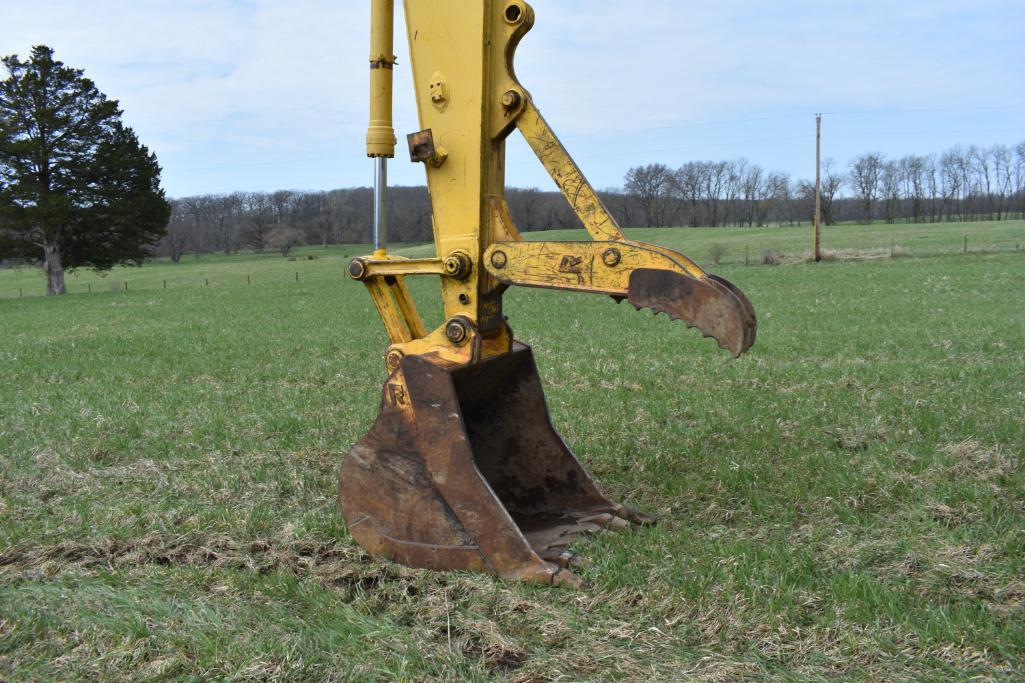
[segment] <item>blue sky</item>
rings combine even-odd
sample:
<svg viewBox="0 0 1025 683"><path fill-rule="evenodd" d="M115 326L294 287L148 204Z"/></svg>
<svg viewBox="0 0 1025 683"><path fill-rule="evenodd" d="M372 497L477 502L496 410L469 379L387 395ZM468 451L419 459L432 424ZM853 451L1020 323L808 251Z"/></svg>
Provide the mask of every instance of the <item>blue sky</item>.
<svg viewBox="0 0 1025 683"><path fill-rule="evenodd" d="M1017 0L863 2L710 2L622 0L535 0L536 24L517 50L517 74L590 179L598 187L619 186L629 166L658 161L675 167L689 160L741 158L803 178L814 174L814 112L824 112L823 153L843 165L861 151L880 151L889 156L940 151L956 144L1012 144L1025 140L1025 1ZM127 121L159 156L170 196L243 190L320 189L371 184L371 167L363 149L366 109L369 2L361 0L64 1L28 3L0 0L0 54L27 53L32 44L48 43L67 64L84 69L106 94L121 101ZM399 9L395 117L398 136L418 129ZM554 187L516 135L509 144L508 185ZM392 184L421 184L423 168L398 157L389 168Z"/></svg>

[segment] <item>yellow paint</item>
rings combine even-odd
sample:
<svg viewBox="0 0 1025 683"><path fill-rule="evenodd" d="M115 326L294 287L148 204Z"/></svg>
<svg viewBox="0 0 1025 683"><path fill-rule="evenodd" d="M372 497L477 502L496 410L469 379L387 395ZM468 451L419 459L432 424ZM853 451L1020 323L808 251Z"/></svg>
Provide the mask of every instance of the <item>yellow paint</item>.
<svg viewBox="0 0 1025 683"><path fill-rule="evenodd" d="M502 316L501 296L510 284L556 288L625 295L630 272L637 268L660 268L703 279L707 274L687 257L671 250L628 240L514 75L513 62L515 47L534 22L533 9L521 0L404 0L405 16L420 128L430 130L440 157L424 165L431 200L436 259L401 259L382 252L360 259L364 269L361 278L369 289L391 339L390 359L403 354L431 354L446 362L467 362L510 350L512 335ZM510 216L504 196L505 139L515 129L521 133L596 242L523 242ZM460 315L475 327L467 340L456 345L446 337L444 324L427 334L401 276L418 274L439 274L446 322ZM368 132L368 154L391 156L387 134L391 129L391 69L377 68L371 71L371 128ZM372 58L391 60L391 0L373 0ZM470 274L455 278L445 273L444 258L458 252L470 257ZM492 255L501 250L506 258L502 268L493 267ZM619 251L614 266L603 259L611 247Z"/></svg>
<svg viewBox="0 0 1025 683"><path fill-rule="evenodd" d="M658 268L692 276L694 266L688 261L681 263L671 256L649 245L622 240L620 241L498 242L491 245L484 256L487 270L498 280L506 284L572 290L623 296L627 295L630 273L639 268Z"/></svg>
<svg viewBox="0 0 1025 683"><path fill-rule="evenodd" d="M392 125L392 76L395 59L393 52L393 0L371 0L371 35L370 74L370 124L366 135L367 155L373 157L393 157L396 139Z"/></svg>

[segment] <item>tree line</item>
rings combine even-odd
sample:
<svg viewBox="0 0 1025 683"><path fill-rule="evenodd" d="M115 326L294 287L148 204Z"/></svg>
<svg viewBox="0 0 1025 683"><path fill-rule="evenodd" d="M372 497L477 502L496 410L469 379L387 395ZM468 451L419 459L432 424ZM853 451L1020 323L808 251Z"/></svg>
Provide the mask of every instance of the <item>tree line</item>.
<svg viewBox="0 0 1025 683"><path fill-rule="evenodd" d="M845 171L829 158L823 162L821 177L821 212L824 225L844 221L927 222L1025 217L1025 141L1011 148L1006 145L955 147L936 155L909 155L890 160L878 152L865 153L852 160ZM631 224L651 227L686 226L760 226L810 222L814 210L815 184L810 180L794 180L786 173L768 171L743 159L728 161L687 162L676 170L662 164L633 167L627 172L623 191L640 211Z"/></svg>
<svg viewBox="0 0 1025 683"><path fill-rule="evenodd" d="M277 250L286 255L297 245L321 245L371 242L372 237L373 193L369 186L316 192L312 191L238 192L230 194L192 196L170 200L172 209L166 235L157 246L157 254L178 262L184 254L218 252L229 254L241 250ZM407 187L389 187L387 229L389 242L426 242L432 239L430 202L426 186ZM581 223L558 192L543 192L535 188L523 189L509 188L506 195L514 219L520 227L538 229L579 227ZM622 194L611 192L602 194L615 210L623 202Z"/></svg>
<svg viewBox="0 0 1025 683"><path fill-rule="evenodd" d="M821 177L821 210L824 225L845 221L925 222L1025 218L1025 141L1014 146L957 146L939 154L906 156L890 159L877 152L864 153L842 168L829 158L823 162ZM598 192L622 225L639 227L796 225L811 222L815 189L813 180L795 179L785 172L767 170L744 159L720 161L690 161L675 169L660 163L629 168L622 187ZM299 244L367 243L371 240L372 190L368 186L327 191L236 192L231 194L190 196L171 200L172 210L166 236L158 244L157 253L177 261L186 253L280 250L284 255ZM579 222L559 192L510 188L506 193L512 217L522 230L539 230L580 227ZM429 198L425 186L389 188L388 240L395 242L426 242L432 240Z"/></svg>

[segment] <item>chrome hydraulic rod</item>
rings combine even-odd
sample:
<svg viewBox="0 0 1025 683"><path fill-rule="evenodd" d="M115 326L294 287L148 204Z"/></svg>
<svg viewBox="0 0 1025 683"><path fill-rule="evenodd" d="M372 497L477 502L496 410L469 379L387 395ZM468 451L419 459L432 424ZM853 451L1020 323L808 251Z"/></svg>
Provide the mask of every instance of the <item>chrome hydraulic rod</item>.
<svg viewBox="0 0 1025 683"><path fill-rule="evenodd" d="M373 244L375 252L386 252L387 234L387 157L374 157L374 205L373 228Z"/></svg>

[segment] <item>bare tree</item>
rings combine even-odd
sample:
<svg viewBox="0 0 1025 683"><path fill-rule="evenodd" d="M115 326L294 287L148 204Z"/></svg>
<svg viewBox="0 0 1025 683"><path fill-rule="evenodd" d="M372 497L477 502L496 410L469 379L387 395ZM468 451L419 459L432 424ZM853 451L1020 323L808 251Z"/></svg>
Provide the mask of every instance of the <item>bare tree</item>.
<svg viewBox="0 0 1025 683"><path fill-rule="evenodd" d="M768 175L765 182L763 205L764 214L768 220L780 223L787 219L791 201L791 182L787 173L773 172Z"/></svg>
<svg viewBox="0 0 1025 683"><path fill-rule="evenodd" d="M192 222L185 205L187 200L176 199L171 201L172 212L167 228L167 232L162 241L162 246L166 246L172 263L178 263L185 252L192 237L192 232L191 228Z"/></svg>
<svg viewBox="0 0 1025 683"><path fill-rule="evenodd" d="M832 225L834 221L834 203L845 182L843 175L839 173L832 158L827 158L822 161L820 184L820 204L822 219L825 225Z"/></svg>
<svg viewBox="0 0 1025 683"><path fill-rule="evenodd" d="M356 188L329 192L327 204L336 243L350 242L354 243L369 240L371 202L371 196L369 188Z"/></svg>
<svg viewBox="0 0 1025 683"><path fill-rule="evenodd" d="M392 221L389 229L395 241L410 242L424 242L429 240L431 235L431 208L426 188L422 187L398 187L389 192L392 204Z"/></svg>
<svg viewBox="0 0 1025 683"><path fill-rule="evenodd" d="M882 154L873 152L864 154L856 158L850 165L852 182L862 203L862 213L864 221L868 223L872 222L874 211L874 206L878 195L883 164Z"/></svg>
<svg viewBox="0 0 1025 683"><path fill-rule="evenodd" d="M598 195L601 200L608 208L620 223L629 226L637 225L637 218L640 213L638 209L637 204L633 197L617 188L607 188L602 190L598 191ZM543 195L540 200L543 201Z"/></svg>
<svg viewBox="0 0 1025 683"><path fill-rule="evenodd" d="M1025 142L1020 142L1015 148L1014 170L1012 172L1015 178L1014 187L1014 193L1018 198L1018 211L1020 216L1025 217Z"/></svg>
<svg viewBox="0 0 1025 683"><path fill-rule="evenodd" d="M990 153L989 149L972 145L968 151L969 159L974 177L973 192L980 200L977 206L977 210L984 214L984 219L992 220L992 169Z"/></svg>
<svg viewBox="0 0 1025 683"><path fill-rule="evenodd" d="M1007 208L1007 203L1013 192L1013 167L1011 150L1006 145L995 145L989 150L992 158L997 192L996 215L996 220L1001 220Z"/></svg>
<svg viewBox="0 0 1025 683"><path fill-rule="evenodd" d="M293 248L303 243L303 232L298 228L282 225L280 225L270 230L266 237L265 242L265 246L279 250L283 257L287 257Z"/></svg>
<svg viewBox="0 0 1025 683"><path fill-rule="evenodd" d="M674 223L677 213L675 179L672 170L663 164L652 164L630 168L626 175L625 191L640 202L645 216L645 224L650 227L665 227Z"/></svg>
<svg viewBox="0 0 1025 683"><path fill-rule="evenodd" d="M248 193L243 196L243 207L245 212L246 226L246 241L256 252L262 252L267 246L267 239L270 232L275 226L275 209L268 195L261 193Z"/></svg>
<svg viewBox="0 0 1025 683"><path fill-rule="evenodd" d="M741 217L741 223L745 222L749 227L755 224L762 225L764 213L763 196L764 192L763 171L759 165L753 165L747 168L740 181L743 200L743 213Z"/></svg>
<svg viewBox="0 0 1025 683"><path fill-rule="evenodd" d="M706 165L707 170L704 179L703 194L708 224L714 227L719 224L719 212L724 186L727 181L729 169L726 161L710 162Z"/></svg>
<svg viewBox="0 0 1025 683"><path fill-rule="evenodd" d="M515 223L519 229L526 231L538 228L541 217L541 211L543 200L543 193L536 187L521 189L510 189L507 193L506 197L510 212Z"/></svg>
<svg viewBox="0 0 1025 683"><path fill-rule="evenodd" d="M320 192L299 192L294 195L293 206L293 217L296 227L304 233L304 241L309 244L314 243L319 243L323 246L327 246L333 232L333 226L328 205L328 197L326 193Z"/></svg>
<svg viewBox="0 0 1025 683"><path fill-rule="evenodd" d="M883 218L886 223L894 223L899 210L901 198L901 165L897 162L888 160L883 163L880 176L880 190L883 203Z"/></svg>
<svg viewBox="0 0 1025 683"><path fill-rule="evenodd" d="M747 172L748 162L746 158L740 158L725 162L726 171L722 194L722 210L720 219L723 226L729 225L735 214L734 210L743 191L743 179ZM743 217L737 217L736 222L741 223Z"/></svg>
<svg viewBox="0 0 1025 683"><path fill-rule="evenodd" d="M216 203L216 224L214 228L214 237L217 249L227 255L237 249L238 243L238 222L242 211L244 198L241 193L234 193L229 195L221 196Z"/></svg>
<svg viewBox="0 0 1025 683"><path fill-rule="evenodd" d="M924 210L925 185L926 181L925 176L927 165L927 158L916 155L908 155L899 160L901 177L903 187L902 192L910 208L910 219L916 223L920 221Z"/></svg>
<svg viewBox="0 0 1025 683"><path fill-rule="evenodd" d="M686 213L686 224L692 227L696 227L701 224L700 203L707 170L705 164L698 162L688 162L679 168L675 173L678 194L685 207Z"/></svg>
<svg viewBox="0 0 1025 683"><path fill-rule="evenodd" d="M960 148L955 148L943 154L940 160L940 171L941 188L943 199L943 211L949 219L957 207L962 206L963 182L961 152ZM959 218L963 219L963 215L959 214Z"/></svg>
<svg viewBox="0 0 1025 683"><path fill-rule="evenodd" d="M938 168L935 157L931 156L926 158L926 165L924 173L926 181L928 202L928 213L930 221L936 221L940 220L941 204L941 185Z"/></svg>

